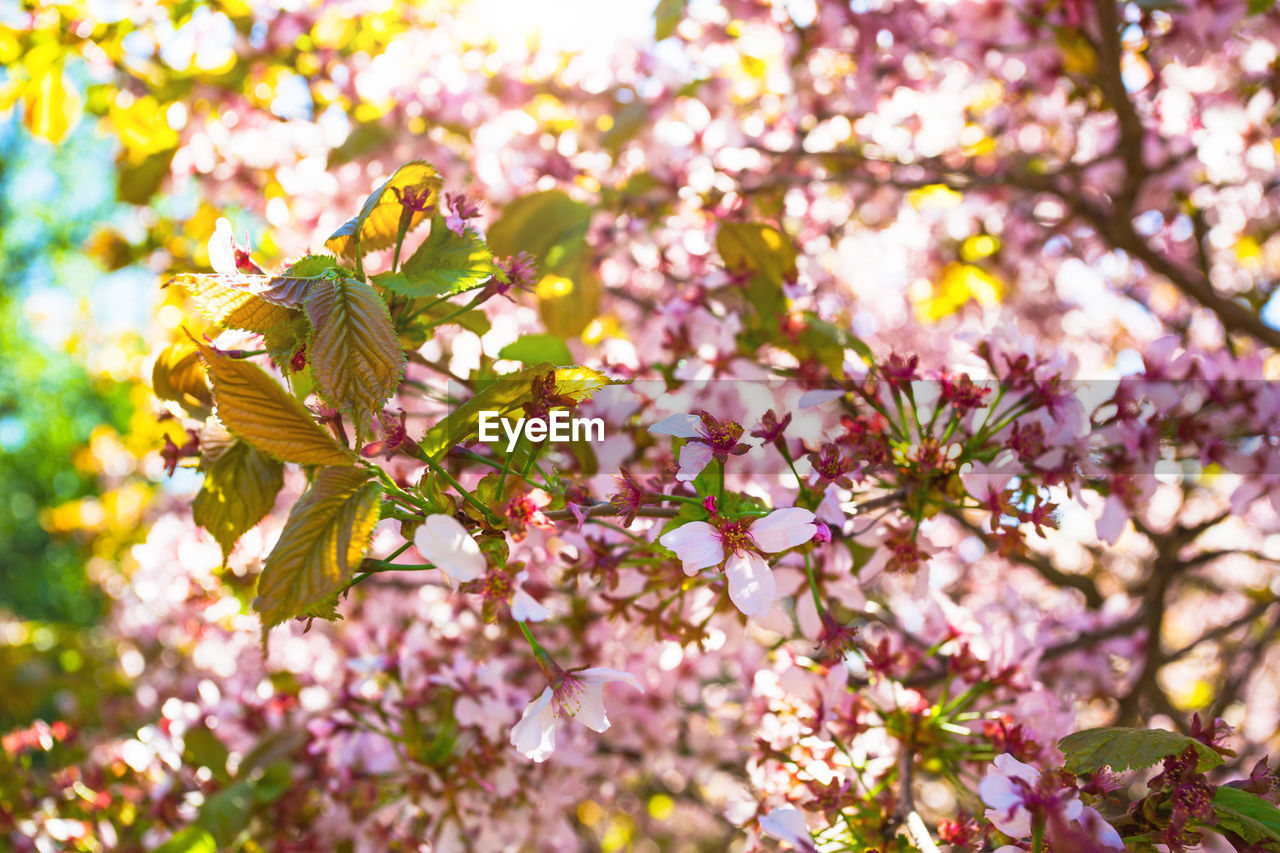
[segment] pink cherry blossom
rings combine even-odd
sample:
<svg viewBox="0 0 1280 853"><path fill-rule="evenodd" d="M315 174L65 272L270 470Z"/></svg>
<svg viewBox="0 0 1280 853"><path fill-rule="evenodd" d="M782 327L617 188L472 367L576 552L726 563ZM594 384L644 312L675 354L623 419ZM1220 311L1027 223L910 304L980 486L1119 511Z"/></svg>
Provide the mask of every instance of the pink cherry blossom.
<svg viewBox="0 0 1280 853"><path fill-rule="evenodd" d="M526 707L520 719L511 730L510 743L520 752L535 762L544 762L555 749L555 722L558 717L571 716L594 731L601 733L609 729L611 724L606 714L603 699L603 684L611 682L627 683L644 693L643 688L634 676L626 672L604 667L597 667L564 673Z"/></svg>
<svg viewBox="0 0 1280 853"><path fill-rule="evenodd" d="M776 510L748 524L720 519L714 524L702 521L689 522L663 535L658 542L676 553L686 575L692 576L703 569L723 563L731 601L741 612L751 618L760 619L769 613L777 593L776 583L771 569L761 553L778 553L808 542L817 533L813 513L806 509L791 507Z"/></svg>

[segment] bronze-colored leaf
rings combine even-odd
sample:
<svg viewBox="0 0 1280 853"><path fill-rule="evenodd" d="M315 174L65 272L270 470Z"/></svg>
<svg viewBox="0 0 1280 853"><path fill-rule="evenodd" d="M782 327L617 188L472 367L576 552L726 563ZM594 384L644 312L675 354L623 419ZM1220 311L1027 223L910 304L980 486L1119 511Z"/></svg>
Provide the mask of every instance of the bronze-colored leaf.
<svg viewBox="0 0 1280 853"><path fill-rule="evenodd" d="M350 413L358 432L364 434L373 417L398 387L405 359L385 305L372 287L354 278L321 281L311 291L306 303L306 313L314 329L314 336L308 354L314 380L321 395L331 406Z"/></svg>
<svg viewBox="0 0 1280 853"><path fill-rule="evenodd" d="M326 608L316 607L344 588L363 558L379 516L380 485L370 481L367 470L354 466L332 466L319 470L312 486L293 507L279 540L267 559L258 583L258 594L253 605L261 616L264 631L292 617L302 615L324 615Z"/></svg>
<svg viewBox="0 0 1280 853"><path fill-rule="evenodd" d="M222 548L224 560L228 557L236 541L263 518L270 511L283 484L283 464L243 441L234 441L208 468L203 485L193 504L193 519L212 535Z"/></svg>
<svg viewBox="0 0 1280 853"><path fill-rule="evenodd" d="M195 344L180 342L168 346L161 353L152 368L152 388L158 398L176 402L193 417L207 417L212 410L213 400L205 375L203 363Z"/></svg>
<svg viewBox="0 0 1280 853"><path fill-rule="evenodd" d="M356 458L352 452L338 443L316 423L311 413L259 367L246 361L224 357L209 347L201 347L201 354L205 361L212 384L217 417L229 431L263 451L281 460L312 465L342 465L352 463Z"/></svg>

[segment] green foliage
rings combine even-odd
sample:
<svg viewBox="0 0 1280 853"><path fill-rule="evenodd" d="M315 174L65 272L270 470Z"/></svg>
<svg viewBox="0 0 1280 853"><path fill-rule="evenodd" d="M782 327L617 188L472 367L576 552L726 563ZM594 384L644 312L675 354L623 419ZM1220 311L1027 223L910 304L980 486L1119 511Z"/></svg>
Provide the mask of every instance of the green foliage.
<svg viewBox="0 0 1280 853"><path fill-rule="evenodd" d="M225 560L237 540L263 518L274 505L276 495L283 486L283 464L243 441L236 441L210 465L201 489L193 504L193 516L196 523L210 532L221 546Z"/></svg>
<svg viewBox="0 0 1280 853"><path fill-rule="evenodd" d="M65 144L65 158L14 133L15 120L0 120L0 267L4 272L4 286L0 293L0 464L0 537L5 553L0 562L0 607L25 618L91 624L102 614L103 597L84 575L85 543L50 534L41 524L41 509L98 494L94 472L75 461L98 426L126 432L131 408L127 384L92 376L70 356L32 337L22 304L28 282L61 282L83 264L78 247L88 235L88 223L109 201L110 186L85 185L76 157L92 163L104 153L88 134L75 133Z"/></svg>
<svg viewBox="0 0 1280 853"><path fill-rule="evenodd" d="M373 281L383 288L403 296L440 298L454 295L478 287L501 272L493 261L493 253L481 238L470 230L460 236L447 227L444 218L436 214L433 218L429 235L405 263L401 271L374 276Z"/></svg>
<svg viewBox="0 0 1280 853"><path fill-rule="evenodd" d="M525 251L533 255L544 278L539 284L537 292L542 319L550 332L564 339L579 334L599 312L600 282L593 269L590 249L585 238L591 222L591 210L587 205L574 201L561 191L552 190L524 196L510 203L487 233L489 245L498 256L510 256Z"/></svg>
<svg viewBox="0 0 1280 853"><path fill-rule="evenodd" d="M760 223L726 222L721 225L717 234L716 247L727 269L731 272L746 277L747 317L753 328L777 329L779 319L786 314L787 301L782 289L783 282L795 279L797 251L789 238L771 226Z"/></svg>
<svg viewBox="0 0 1280 853"><path fill-rule="evenodd" d="M1221 827L1242 837L1248 843L1253 844L1264 841L1280 842L1280 808L1255 794L1235 787L1221 786L1214 793L1213 806Z"/></svg>
<svg viewBox="0 0 1280 853"><path fill-rule="evenodd" d="M173 835L170 839L159 847L155 849L154 853L216 853L218 848L216 839L204 828L197 826L191 826L181 830Z"/></svg>
<svg viewBox="0 0 1280 853"><path fill-rule="evenodd" d="M499 354L501 358L513 360L528 364L550 363L559 366L570 365L573 359L568 346L558 336L547 334L525 335L502 348Z"/></svg>
<svg viewBox="0 0 1280 853"><path fill-rule="evenodd" d="M550 364L543 364L499 377L429 429L420 443L424 452L433 459L438 459L451 447L465 440L476 432L481 411L508 412L530 400L534 380L543 377L554 367ZM604 375L587 367L555 368L555 392L579 400L586 399L596 390L611 383Z"/></svg>
<svg viewBox="0 0 1280 853"><path fill-rule="evenodd" d="M320 469L311 488L292 508L284 529L259 578L258 596L253 605L261 615L264 631L325 601L343 588L362 559L379 516L378 502L381 491L377 483L369 482L368 470L352 466L332 466Z"/></svg>
<svg viewBox="0 0 1280 853"><path fill-rule="evenodd" d="M1202 772L1223 764L1223 758L1208 746L1187 736L1172 731L1116 727L1102 727L1075 732L1063 738L1058 745L1066 757L1065 768L1074 774L1087 774L1106 766L1117 772L1140 769L1154 765L1166 757L1179 754L1189 746L1194 746L1199 753L1198 769Z"/></svg>

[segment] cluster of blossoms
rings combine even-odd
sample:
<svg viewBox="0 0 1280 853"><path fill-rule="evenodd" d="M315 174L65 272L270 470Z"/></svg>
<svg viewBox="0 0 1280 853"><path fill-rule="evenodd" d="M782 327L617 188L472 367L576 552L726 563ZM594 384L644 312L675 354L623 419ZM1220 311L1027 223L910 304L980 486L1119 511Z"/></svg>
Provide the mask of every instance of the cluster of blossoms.
<svg viewBox="0 0 1280 853"><path fill-rule="evenodd" d="M305 32L327 101L371 107L351 146L327 164L346 127L335 107L282 121L242 92L191 115L171 156L174 177L196 180L213 205L261 210L273 230L255 243L300 249L333 235L405 149L436 162L441 175L382 195L391 240L367 254L343 241L316 275L257 259L217 217L182 239L157 232L135 242L168 247L156 267L204 269L277 308L309 311L297 334L209 325L188 365L196 373L253 364L300 403L370 490L368 541L323 600L264 621L251 608L294 524L282 501L306 501L322 475L267 462L258 480L282 483L233 547L194 525L179 480L114 582L110 635L132 691L110 700L110 725L25 727L4 736L0 836L17 850L149 848L200 831L228 850L265 838L278 850L673 848L683 842L820 849L1107 850L1154 844L1181 851L1213 837L1242 850L1275 850L1275 778L1266 760L1279 727L1274 566L1280 522L1280 410L1267 327L1243 307L1275 272L1274 131L1275 12L1247 17L1244 3L1193 3L1177 13L1145 4L819 3L809 21L775 3L690 4L675 31L685 66L625 50L609 65L463 50L448 25L411 20L377 57L332 48L329 12L262 10L251 53L269 55ZM313 380L337 372L300 290L366 279L377 285L403 372L370 411L345 409ZM1074 771L1067 735L1106 724L1171 729L1145 796L1127 803L1104 771ZM589 447L487 447L462 425L468 398L542 417L564 408L607 421L606 439ZM173 429L152 473L218 465L237 430L201 377L180 400L156 387ZM480 272L458 293L405 294L400 241L418 221ZM1241 744L1229 767L1201 766L1221 738L1186 720L1198 708L1235 725ZM1263 829L1229 815L1234 790L1246 793ZM344 389L353 398L381 380L368 364ZM460 152L452 128L473 129Z"/></svg>

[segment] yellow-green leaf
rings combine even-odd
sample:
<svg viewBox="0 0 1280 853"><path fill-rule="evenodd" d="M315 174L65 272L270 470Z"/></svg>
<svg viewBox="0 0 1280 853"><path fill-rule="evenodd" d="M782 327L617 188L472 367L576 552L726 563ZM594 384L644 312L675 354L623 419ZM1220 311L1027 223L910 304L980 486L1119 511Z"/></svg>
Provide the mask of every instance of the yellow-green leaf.
<svg viewBox="0 0 1280 853"><path fill-rule="evenodd" d="M258 583L258 594L253 605L261 616L264 631L294 616L324 612L324 608L316 608L344 587L363 558L379 516L380 486L370 481L367 470L354 466L335 466L320 469L312 486L293 507L278 542L268 557Z"/></svg>
<svg viewBox="0 0 1280 853"><path fill-rule="evenodd" d="M492 277L502 273L493 261L493 253L481 238L470 230L461 236L448 228L443 217L433 216L430 235L404 264L400 272L373 276L374 282L384 288L409 297L441 297L454 295L479 287Z"/></svg>
<svg viewBox="0 0 1280 853"><path fill-rule="evenodd" d="M399 385L405 358L382 298L369 285L351 278L319 281L311 290L304 307L314 330L314 336L308 354L314 380L321 395L333 406L350 413L358 432L362 435L374 416Z"/></svg>
<svg viewBox="0 0 1280 853"><path fill-rule="evenodd" d="M201 352L212 384L217 416L226 429L261 450L281 460L312 465L342 465L352 463L356 458L352 452L338 443L317 424L308 410L259 367L246 361L225 357L208 347L202 347Z"/></svg>
<svg viewBox="0 0 1280 853"><path fill-rule="evenodd" d="M272 509L277 494L283 485L283 464L243 441L235 441L209 468L202 486L193 503L193 517L197 524L209 532L221 546L225 560L239 537L256 525Z"/></svg>
<svg viewBox="0 0 1280 853"><path fill-rule="evenodd" d="M194 417L204 418L212 411L213 400L204 372L203 363L195 346L189 343L181 342L167 346L160 354L152 368L152 388L158 398L176 402Z"/></svg>
<svg viewBox="0 0 1280 853"><path fill-rule="evenodd" d="M274 278L259 276L180 274L165 284L176 284L188 291L201 314L209 320L225 328L238 329L265 334L283 326L300 315L292 301L300 299L306 286L319 279Z"/></svg>
<svg viewBox="0 0 1280 853"><path fill-rule="evenodd" d="M787 303L782 288L784 282L794 280L796 273L796 249L787 237L775 228L761 223L727 222L720 225L717 235L717 249L729 272L747 276L747 300L753 309L757 325L776 326L778 319L787 311Z"/></svg>
<svg viewBox="0 0 1280 853"><path fill-rule="evenodd" d="M563 338L579 335L599 312L600 283L592 267L591 252L585 238L591 221L591 208L571 199L561 191L551 190L522 197L509 204L488 232L488 244L497 256L510 256L526 250L537 259L542 278L537 287L540 315L548 331Z"/></svg>
<svg viewBox="0 0 1280 853"><path fill-rule="evenodd" d="M497 256L512 256L523 250L529 252L538 260L540 271L544 273L556 272L576 254L586 248L585 237L590 223L591 211L587 205L573 200L560 190L551 190L520 197L506 206L500 218L487 231L487 242Z"/></svg>
<svg viewBox="0 0 1280 853"><path fill-rule="evenodd" d="M329 237L324 245L340 257L354 259L358 255L391 247L402 232L406 233L419 225L437 206L442 180L435 168L423 161L413 161L400 167L391 178L380 186L369 196L358 215L347 222ZM412 197L412 209L402 204L400 199Z"/></svg>
<svg viewBox="0 0 1280 853"><path fill-rule="evenodd" d="M508 412L532 399L531 389L534 379L545 376L551 370L555 370L555 393L571 397L579 402L589 398L597 389L613 383L609 378L591 368L579 367L554 368L551 364L545 363L498 377L447 416L439 421L428 430L419 445L432 459L438 459L451 447L468 439L478 428L480 413L484 411Z"/></svg>

